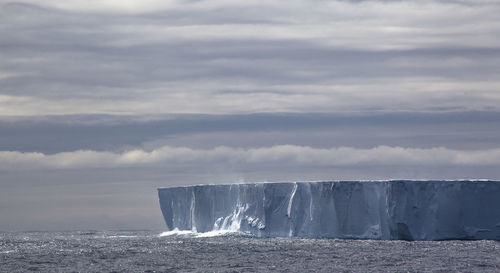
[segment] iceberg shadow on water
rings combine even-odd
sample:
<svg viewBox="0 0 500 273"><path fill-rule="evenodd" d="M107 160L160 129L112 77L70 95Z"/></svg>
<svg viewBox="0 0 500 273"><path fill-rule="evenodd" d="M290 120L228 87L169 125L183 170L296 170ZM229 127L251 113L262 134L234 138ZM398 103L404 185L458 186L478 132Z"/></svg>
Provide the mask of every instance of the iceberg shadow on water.
<svg viewBox="0 0 500 273"><path fill-rule="evenodd" d="M424 181L397 180L393 181L340 181L318 182L264 183L218 185L203 185L162 188L158 189L160 205L168 230L187 230L200 233L222 231L241 232L258 237L350 238L354 239L415 240L490 239L500 241L500 181L463 180L457 181Z"/></svg>

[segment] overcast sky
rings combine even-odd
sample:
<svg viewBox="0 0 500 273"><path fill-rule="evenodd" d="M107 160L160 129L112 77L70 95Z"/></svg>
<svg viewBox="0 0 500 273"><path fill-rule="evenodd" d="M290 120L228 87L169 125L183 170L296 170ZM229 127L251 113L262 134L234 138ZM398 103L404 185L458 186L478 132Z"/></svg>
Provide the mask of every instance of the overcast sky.
<svg viewBox="0 0 500 273"><path fill-rule="evenodd" d="M68 1L38 0L0 1L0 230L133 229L165 229L158 204L156 188L174 185L276 181L364 179L500 179L500 2L493 0L424 0L396 1L388 0L228 1L224 0Z"/></svg>

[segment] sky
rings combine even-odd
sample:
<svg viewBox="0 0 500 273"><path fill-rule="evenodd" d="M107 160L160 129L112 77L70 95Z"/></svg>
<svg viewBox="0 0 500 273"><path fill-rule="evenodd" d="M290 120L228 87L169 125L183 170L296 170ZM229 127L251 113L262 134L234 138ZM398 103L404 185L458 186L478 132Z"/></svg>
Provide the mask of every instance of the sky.
<svg viewBox="0 0 500 273"><path fill-rule="evenodd" d="M161 187L200 184L288 181L404 179L500 179L500 2L495 0L312 0L304 1L150 0L138 1L40 0L0 1L0 230L166 229L159 207L156 188Z"/></svg>

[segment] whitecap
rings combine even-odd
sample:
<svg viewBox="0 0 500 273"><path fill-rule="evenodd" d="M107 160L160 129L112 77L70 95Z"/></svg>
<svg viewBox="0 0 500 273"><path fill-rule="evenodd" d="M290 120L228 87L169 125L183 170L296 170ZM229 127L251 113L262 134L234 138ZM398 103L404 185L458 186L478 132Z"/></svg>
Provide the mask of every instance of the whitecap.
<svg viewBox="0 0 500 273"><path fill-rule="evenodd" d="M176 236L181 236L197 238L202 238L215 237L228 235L233 234L246 234L244 233L239 231L229 230L214 230L206 232L197 232L190 230L184 230L174 229L174 230L163 232L157 236L161 237Z"/></svg>
<svg viewBox="0 0 500 273"><path fill-rule="evenodd" d="M171 236L186 235L192 235L196 233L191 230L180 230L176 228L170 231L162 232L163 233L159 234L159 237Z"/></svg>

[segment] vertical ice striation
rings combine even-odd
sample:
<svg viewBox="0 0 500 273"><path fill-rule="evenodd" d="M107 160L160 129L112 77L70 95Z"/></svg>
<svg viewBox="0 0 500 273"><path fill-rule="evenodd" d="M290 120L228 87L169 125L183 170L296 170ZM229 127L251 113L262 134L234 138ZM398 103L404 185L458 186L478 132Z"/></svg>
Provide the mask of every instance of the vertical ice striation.
<svg viewBox="0 0 500 273"><path fill-rule="evenodd" d="M430 240L461 239L491 239L500 240L500 182L494 181L335 181L325 182L265 183L222 185L205 185L164 188L159 189L160 206L168 229L191 230L197 232L206 232L216 230L241 231L261 237L271 237L354 238L381 239Z"/></svg>
<svg viewBox="0 0 500 273"><path fill-rule="evenodd" d="M298 187L296 182L295 181L293 189L288 202L287 214L288 218L291 218L291 210L293 199L295 195L297 188Z"/></svg>
<svg viewBox="0 0 500 273"><path fill-rule="evenodd" d="M195 209L196 205L196 199L194 195L194 192L192 192L191 202L190 209L191 227L191 228L193 232L197 232L196 223Z"/></svg>

